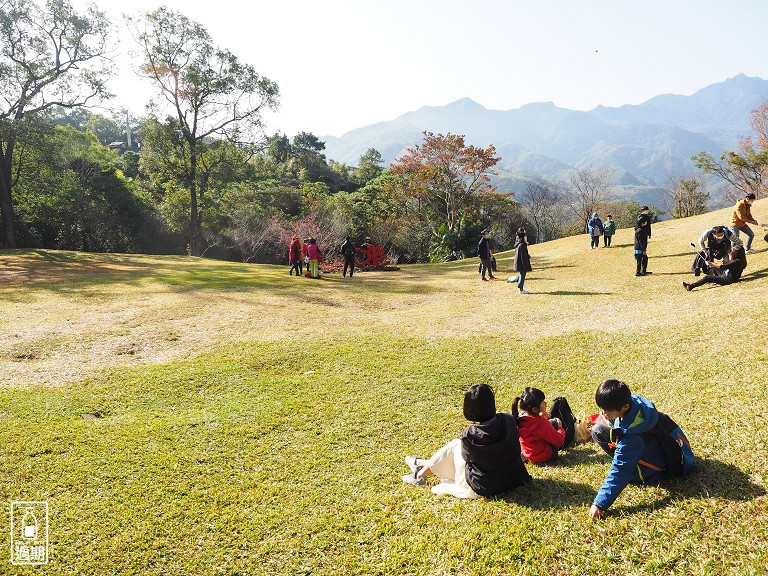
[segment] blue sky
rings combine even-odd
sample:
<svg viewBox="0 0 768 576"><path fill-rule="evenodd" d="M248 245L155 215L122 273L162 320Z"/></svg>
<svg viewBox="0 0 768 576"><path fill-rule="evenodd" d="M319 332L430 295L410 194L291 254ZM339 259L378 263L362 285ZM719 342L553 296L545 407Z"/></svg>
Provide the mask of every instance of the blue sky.
<svg viewBox="0 0 768 576"><path fill-rule="evenodd" d="M225 47L279 85L282 100L278 113L267 118L267 131L294 135L300 131L337 136L359 127L394 118L425 105L440 106L468 96L489 109L511 110L530 102L551 101L561 107L586 110L602 105L638 104L661 93L688 94L741 73L768 79L768 48L764 30L768 17L768 0L478 0L474 2L454 0L279 0L243 2L239 0L168 0L163 4L205 25L218 46ZM118 77L111 87L118 97L112 106L123 105L139 115L153 90L132 75L126 52L133 46L130 36L122 29ZM158 8L161 2L137 0L127 3L99 0L95 3L119 24L123 11L133 15Z"/></svg>

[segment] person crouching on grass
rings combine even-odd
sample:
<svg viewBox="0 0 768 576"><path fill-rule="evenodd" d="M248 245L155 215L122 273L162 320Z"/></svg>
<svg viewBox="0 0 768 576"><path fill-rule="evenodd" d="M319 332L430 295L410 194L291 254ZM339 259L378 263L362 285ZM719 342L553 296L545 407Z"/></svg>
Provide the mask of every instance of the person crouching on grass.
<svg viewBox="0 0 768 576"><path fill-rule="evenodd" d="M611 467L589 510L589 517L601 520L622 491L629 483L658 485L668 471L664 452L659 437L654 432L661 417L670 420L658 411L652 402L638 395L633 394L625 383L615 379L608 379L600 384L595 394L595 400L601 415L613 425L597 424L592 428L592 438L612 459ZM687 439L679 427L676 431L678 439L688 445ZM693 466L693 456L691 451L689 465Z"/></svg>
<svg viewBox="0 0 768 576"><path fill-rule="evenodd" d="M425 478L433 474L442 481L430 489L436 494L449 494L461 498L474 498L498 495L528 482L531 478L522 460L517 426L511 414L496 412L495 397L492 388L485 384L475 384L465 393L463 411L465 418L473 423L461 434L460 438L449 441L429 459L423 459L417 456L406 456L405 461L412 472L402 477L405 483L421 486L426 484Z"/></svg>

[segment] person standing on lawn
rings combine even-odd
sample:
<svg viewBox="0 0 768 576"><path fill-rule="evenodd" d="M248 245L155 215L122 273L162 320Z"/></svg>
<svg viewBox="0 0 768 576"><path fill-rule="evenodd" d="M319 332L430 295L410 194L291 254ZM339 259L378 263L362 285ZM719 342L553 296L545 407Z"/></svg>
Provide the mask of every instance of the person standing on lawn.
<svg viewBox="0 0 768 576"><path fill-rule="evenodd" d="M477 253L480 260L480 271L482 280L486 281L490 279L495 279L492 273L491 252L487 230L483 230L481 233L481 238L478 244ZM486 278L486 271L488 275L489 278Z"/></svg>
<svg viewBox="0 0 768 576"><path fill-rule="evenodd" d="M636 272L635 276L644 276L652 273L647 271L648 260L647 249L648 241L651 236L651 219L648 214L649 210L649 206L642 206L640 215L637 218L634 229L635 235L634 247L636 263Z"/></svg>
<svg viewBox="0 0 768 576"><path fill-rule="evenodd" d="M524 287L526 273L532 271L530 257L528 251L528 243L525 228L519 227L516 234L515 247L514 270L518 272L517 283L520 294L530 294ZM514 281L514 277L509 280L507 281Z"/></svg>
<svg viewBox="0 0 768 576"><path fill-rule="evenodd" d="M348 235L341 247L341 251L344 261L342 277L345 278L349 267L350 277L351 279L354 273L356 252L355 244Z"/></svg>
<svg viewBox="0 0 768 576"><path fill-rule="evenodd" d="M604 239L604 247L610 247L611 243L612 237L616 230L616 222L613 220L611 215L607 215L606 220L603 225L604 229L603 235Z"/></svg>
<svg viewBox="0 0 768 576"><path fill-rule="evenodd" d="M322 255L316 240L314 237L310 237L307 247L307 254L309 261L309 274L311 278L319 278L319 265L322 260Z"/></svg>
<svg viewBox="0 0 768 576"><path fill-rule="evenodd" d="M594 212L589 220L588 219L587 226L588 231L591 241L591 249L595 249L599 248L599 237L603 234L604 230L603 224L596 211Z"/></svg>
<svg viewBox="0 0 768 576"><path fill-rule="evenodd" d="M302 265L301 260L301 245L298 236L294 235L289 246L289 263L292 265L289 271L289 275L293 275L294 271L295 271L297 277L302 273L301 269Z"/></svg>

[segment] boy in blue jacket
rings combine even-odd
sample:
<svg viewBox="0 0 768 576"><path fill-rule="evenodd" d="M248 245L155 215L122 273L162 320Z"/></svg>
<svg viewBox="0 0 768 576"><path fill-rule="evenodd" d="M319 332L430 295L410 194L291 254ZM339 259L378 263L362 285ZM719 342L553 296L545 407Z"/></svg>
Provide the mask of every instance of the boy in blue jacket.
<svg viewBox="0 0 768 576"><path fill-rule="evenodd" d="M625 383L611 378L599 385L595 395L596 403L605 419L612 423L613 427L597 424L592 428L592 437L613 459L610 470L591 507L589 514L591 518L599 519L604 517L607 510L614 502L624 488L630 483L658 484L661 479L661 472L665 465L664 455L657 439L652 434L644 438L642 434L650 431L656 426L658 419L658 412L652 403L644 398L633 394Z"/></svg>

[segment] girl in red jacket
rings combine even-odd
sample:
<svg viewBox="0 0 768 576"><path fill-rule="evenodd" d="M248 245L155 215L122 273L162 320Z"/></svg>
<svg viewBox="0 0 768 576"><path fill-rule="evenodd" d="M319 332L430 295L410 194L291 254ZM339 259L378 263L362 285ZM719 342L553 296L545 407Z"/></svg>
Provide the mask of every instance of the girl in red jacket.
<svg viewBox="0 0 768 576"><path fill-rule="evenodd" d="M527 387L519 397L515 398L512 409L512 415L516 420L520 436L521 454L529 461L535 463L544 463L553 459L557 454L557 450L563 446L566 436L566 431L559 418L549 419L544 392L535 388Z"/></svg>

